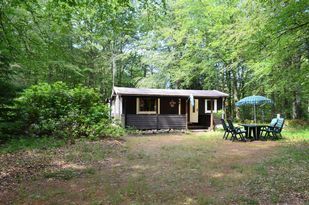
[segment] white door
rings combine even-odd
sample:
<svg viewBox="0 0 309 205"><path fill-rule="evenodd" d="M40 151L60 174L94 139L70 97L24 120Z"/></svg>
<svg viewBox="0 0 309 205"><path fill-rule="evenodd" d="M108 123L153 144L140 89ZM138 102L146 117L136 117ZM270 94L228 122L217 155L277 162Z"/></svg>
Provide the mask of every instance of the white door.
<svg viewBox="0 0 309 205"><path fill-rule="evenodd" d="M193 123L198 123L198 106L199 102L198 104L198 99L194 99L195 101L194 105L193 107L190 103L190 122Z"/></svg>

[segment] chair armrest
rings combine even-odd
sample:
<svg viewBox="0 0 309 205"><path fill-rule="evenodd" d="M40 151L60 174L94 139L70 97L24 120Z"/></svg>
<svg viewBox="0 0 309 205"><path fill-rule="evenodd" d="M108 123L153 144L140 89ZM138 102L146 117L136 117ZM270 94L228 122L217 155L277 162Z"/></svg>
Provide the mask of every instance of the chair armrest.
<svg viewBox="0 0 309 205"><path fill-rule="evenodd" d="M265 126L260 129L263 131L269 131L274 129L274 127L272 126Z"/></svg>
<svg viewBox="0 0 309 205"><path fill-rule="evenodd" d="M245 130L243 130L239 127L235 127L235 130L240 132L243 131Z"/></svg>

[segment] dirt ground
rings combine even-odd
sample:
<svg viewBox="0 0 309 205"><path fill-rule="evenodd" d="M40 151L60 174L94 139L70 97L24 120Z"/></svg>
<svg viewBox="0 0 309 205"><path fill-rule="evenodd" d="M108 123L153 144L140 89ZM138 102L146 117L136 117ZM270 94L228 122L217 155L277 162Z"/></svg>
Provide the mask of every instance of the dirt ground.
<svg viewBox="0 0 309 205"><path fill-rule="evenodd" d="M294 195L274 199L272 195L268 196L252 193L251 190L255 190L250 180L258 174L269 173L269 167L264 167L264 161L276 156L283 143L275 141L233 142L222 139L222 132L213 132L215 133L163 134L140 136L128 136L121 140L105 140L93 142L80 141L75 145L56 149L31 151L0 156L1 169L0 204L136 204L266 204L280 202L300 204L306 201L306 194Z"/></svg>

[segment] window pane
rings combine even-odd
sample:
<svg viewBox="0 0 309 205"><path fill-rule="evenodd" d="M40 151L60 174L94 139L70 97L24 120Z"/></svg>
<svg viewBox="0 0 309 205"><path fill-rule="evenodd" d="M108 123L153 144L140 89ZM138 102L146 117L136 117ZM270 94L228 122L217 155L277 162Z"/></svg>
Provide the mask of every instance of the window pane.
<svg viewBox="0 0 309 205"><path fill-rule="evenodd" d="M211 110L211 101L209 100L207 100L207 110Z"/></svg>
<svg viewBox="0 0 309 205"><path fill-rule="evenodd" d="M206 106L206 111L211 111L211 100L207 100L206 102L207 102L206 104L207 108ZM214 100L212 101L213 111L217 112L216 111L217 102L216 104L216 102L218 101Z"/></svg>
<svg viewBox="0 0 309 205"><path fill-rule="evenodd" d="M155 104L156 106L155 98L140 98L139 109L141 111L156 111L156 107Z"/></svg>

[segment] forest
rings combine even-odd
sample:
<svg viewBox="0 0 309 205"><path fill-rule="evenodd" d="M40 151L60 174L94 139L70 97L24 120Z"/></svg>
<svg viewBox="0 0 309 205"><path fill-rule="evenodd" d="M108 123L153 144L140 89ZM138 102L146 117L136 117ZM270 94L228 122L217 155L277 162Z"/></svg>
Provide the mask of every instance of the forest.
<svg viewBox="0 0 309 205"><path fill-rule="evenodd" d="M305 0L266 1L262 0L146 0L69 0L36 0L32 1L12 0L3 0L0 4L0 91L0 121L10 121L16 110L16 101L26 89L41 83L53 84L60 81L70 88L84 86L97 91L102 102L107 102L113 86L186 89L216 89L230 94L226 104L228 116L241 119L240 109L235 107L235 102L248 95L263 95L273 100L272 113L280 113L290 119L308 119L309 95L309 68L308 64L309 48L309 3Z"/></svg>
<svg viewBox="0 0 309 205"><path fill-rule="evenodd" d="M179 204L194 205L217 204L309 204L309 0L0 0L0 204ZM211 96L199 101L184 94L171 104L167 96L160 95L156 101L147 95L151 109L139 110L144 101L135 96L130 104L141 124L151 124L156 130L139 130L121 121L124 114L118 119L111 117L111 95L114 87L216 90L229 94L217 110L217 98ZM237 107L236 103L245 97L254 95L268 97L274 103L257 107L257 122L252 123L252 107ZM175 107L173 115L161 113L162 125L175 124L172 117L177 116L186 127L160 129L159 124L160 107ZM188 128L190 114L194 113L198 123L200 110L204 109L205 119L209 116L210 128ZM181 101L188 98L184 107L191 110L182 114ZM204 107L194 102L205 102ZM206 114L208 102L211 108ZM220 119L225 113L226 119ZM222 106L226 112L222 113Z"/></svg>

